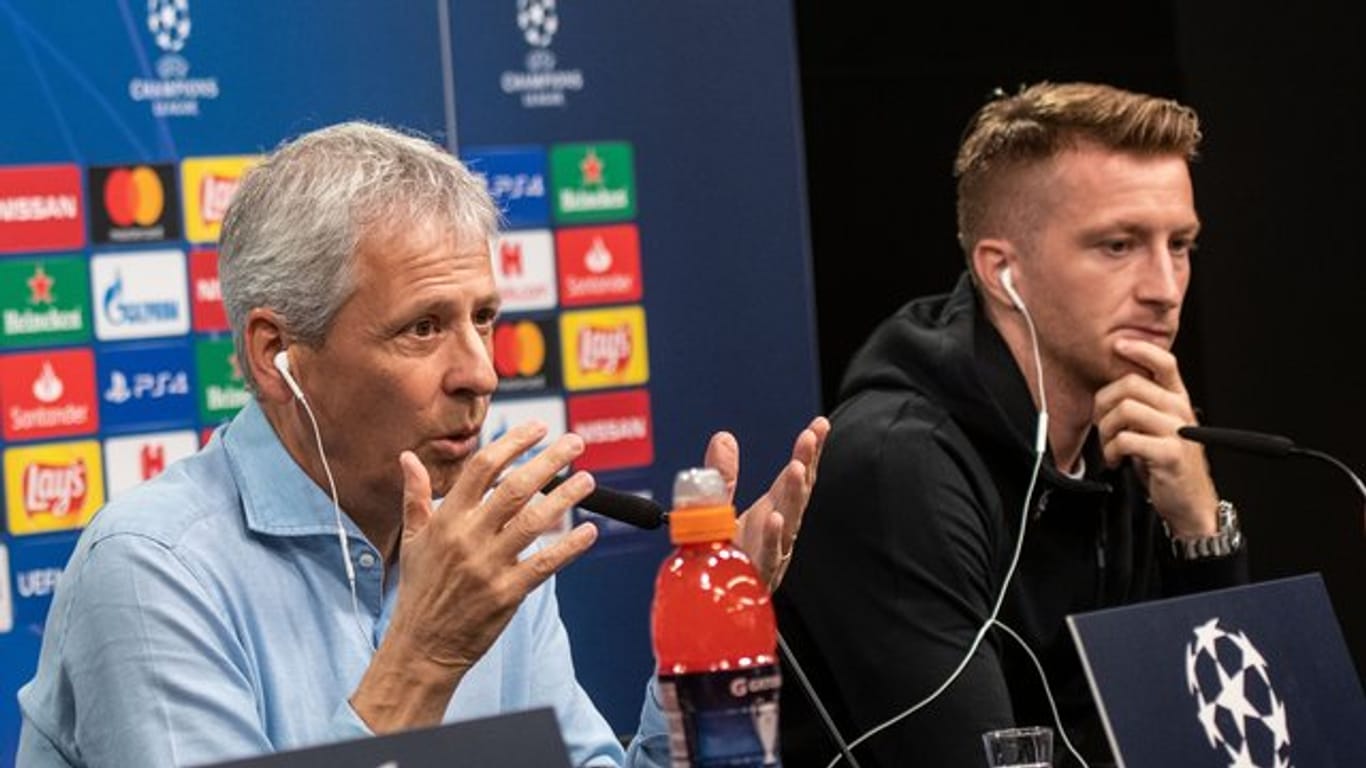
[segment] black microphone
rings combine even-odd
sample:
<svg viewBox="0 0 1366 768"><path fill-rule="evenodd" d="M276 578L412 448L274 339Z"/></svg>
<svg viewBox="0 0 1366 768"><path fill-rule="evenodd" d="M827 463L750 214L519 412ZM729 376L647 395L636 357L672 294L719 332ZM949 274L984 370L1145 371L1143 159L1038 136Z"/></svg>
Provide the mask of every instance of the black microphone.
<svg viewBox="0 0 1366 768"><path fill-rule="evenodd" d="M1183 438L1211 446L1230 448L1247 452L1276 457L1288 455L1296 450L1294 442L1287 437L1235 429L1197 426L1185 426L1178 429L1178 434Z"/></svg>
<svg viewBox="0 0 1366 768"><path fill-rule="evenodd" d="M668 512L659 504L651 499L601 486L597 486L588 496L578 502L577 506L600 515L644 529L651 530L659 527L668 519ZM549 493L563 483L568 477L557 475L551 478L542 489L542 493Z"/></svg>
<svg viewBox="0 0 1366 768"><path fill-rule="evenodd" d="M1178 429L1178 433L1181 437L1213 447L1222 447L1274 457L1281 457L1289 455L1303 455L1319 459L1335 466L1350 478L1366 503L1366 483L1343 462L1326 453L1297 446L1289 437L1242 430L1196 426L1185 426ZM1363 521L1366 528L1366 510L1363 510Z"/></svg>

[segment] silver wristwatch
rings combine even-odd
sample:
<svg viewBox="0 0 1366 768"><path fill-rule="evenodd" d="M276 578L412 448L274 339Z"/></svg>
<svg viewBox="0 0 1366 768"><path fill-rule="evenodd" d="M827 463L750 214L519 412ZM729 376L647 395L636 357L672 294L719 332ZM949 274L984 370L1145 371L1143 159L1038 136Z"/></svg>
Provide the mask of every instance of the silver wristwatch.
<svg viewBox="0 0 1366 768"><path fill-rule="evenodd" d="M1241 549L1243 541L1236 510L1233 504L1226 500L1219 500L1217 508L1217 531L1214 535L1192 538L1173 537L1164 520L1163 524L1171 543L1173 555L1180 560L1196 560L1230 555Z"/></svg>

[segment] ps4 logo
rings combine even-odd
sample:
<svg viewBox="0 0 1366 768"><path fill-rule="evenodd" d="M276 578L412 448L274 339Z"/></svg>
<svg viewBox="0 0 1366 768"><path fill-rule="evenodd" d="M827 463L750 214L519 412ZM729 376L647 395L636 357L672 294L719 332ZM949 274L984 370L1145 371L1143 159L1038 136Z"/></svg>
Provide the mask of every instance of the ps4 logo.
<svg viewBox="0 0 1366 768"><path fill-rule="evenodd" d="M190 390L187 372L163 370L154 372L141 371L132 374L131 385L128 375L118 369L110 372L109 385L103 394L104 400L115 405L122 404L134 399L139 400L145 399L152 400L170 396L187 396Z"/></svg>

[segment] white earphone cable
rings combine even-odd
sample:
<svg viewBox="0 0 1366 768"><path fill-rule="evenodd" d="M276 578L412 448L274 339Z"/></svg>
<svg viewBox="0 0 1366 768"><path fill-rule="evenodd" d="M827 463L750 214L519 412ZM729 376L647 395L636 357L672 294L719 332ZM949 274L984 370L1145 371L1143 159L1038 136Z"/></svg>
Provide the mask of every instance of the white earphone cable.
<svg viewBox="0 0 1366 768"><path fill-rule="evenodd" d="M1009 586L1018 565L1022 551L1028 519L1030 500L1033 496L1047 447L1048 419L1042 363L1035 326L1029 312L1011 287L1011 297L1025 319L1031 342L1039 400L1038 418L1034 445L1035 459L1021 511L1019 531L1010 562L989 616L979 629L962 660L945 681L922 700L862 734L847 745L851 750L873 736L928 705L952 685L976 653L986 635L995 624ZM833 768L844 755L838 754L827 764L827 768ZM1045 690L1052 706L1052 697L1045 684Z"/></svg>
<svg viewBox="0 0 1366 768"><path fill-rule="evenodd" d="M346 533L340 509L336 484L325 453L318 424L310 405L288 372L282 367L281 371L305 410L311 424L317 449L329 486L333 506L338 538L341 547L347 580L350 592L353 619L363 639L372 652L376 650L376 646L370 633L366 631L364 624L361 620L354 565L351 561L349 539Z"/></svg>

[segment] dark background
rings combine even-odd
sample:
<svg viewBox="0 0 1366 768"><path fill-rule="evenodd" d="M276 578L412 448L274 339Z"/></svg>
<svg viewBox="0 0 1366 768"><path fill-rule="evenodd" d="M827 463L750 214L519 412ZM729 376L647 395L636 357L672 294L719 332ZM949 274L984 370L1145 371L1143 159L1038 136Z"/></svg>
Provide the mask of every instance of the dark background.
<svg viewBox="0 0 1366 768"><path fill-rule="evenodd" d="M830 410L847 360L876 323L912 296L948 290L963 264L955 237L952 161L965 121L996 86L1011 90L1039 80L1089 80L1176 98L1198 109L1205 134L1201 159L1193 168L1197 205L1204 224L1177 348L1187 386L1206 424L1278 433L1338 458L1360 475L1366 472L1366 447L1361 439L1366 375L1355 356L1366 349L1366 270L1358 241L1366 166L1361 115L1366 113L1366 35L1356 12L1314 3L1281 4L1173 3L1053 5L946 3L930 12L907 3L850 4L797 0L796 7L823 402ZM1240 507L1257 580L1322 572L1360 676L1366 669L1366 528L1362 499L1348 478L1329 464L1306 458L1270 459L1210 451L1218 490Z"/></svg>

